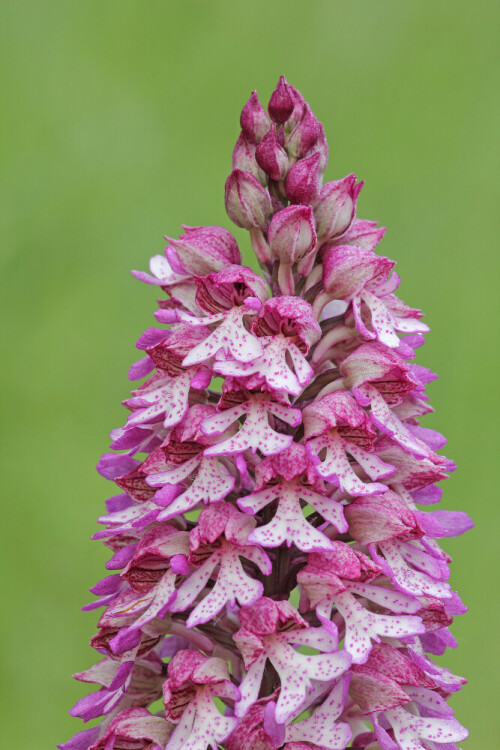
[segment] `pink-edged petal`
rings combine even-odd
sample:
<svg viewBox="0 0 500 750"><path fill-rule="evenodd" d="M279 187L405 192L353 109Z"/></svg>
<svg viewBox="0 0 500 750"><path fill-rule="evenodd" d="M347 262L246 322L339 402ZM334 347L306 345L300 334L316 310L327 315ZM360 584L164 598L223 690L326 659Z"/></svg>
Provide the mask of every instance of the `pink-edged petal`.
<svg viewBox="0 0 500 750"><path fill-rule="evenodd" d="M376 333L368 329L365 324L363 320L362 311L362 298L360 294L356 294L352 300L352 307L356 329L364 338L373 340L376 339Z"/></svg>
<svg viewBox="0 0 500 750"><path fill-rule="evenodd" d="M248 669L244 678L239 687L241 699L236 703L235 710L235 715L240 718L246 715L251 706L257 701L260 689L267 657L265 651L254 661Z"/></svg>
<svg viewBox="0 0 500 750"><path fill-rule="evenodd" d="M279 488L272 486L253 493L237 500L237 504L245 513L254 514L258 513L263 508L279 496L280 492Z"/></svg>
<svg viewBox="0 0 500 750"><path fill-rule="evenodd" d="M171 607L171 612L176 612L185 611L194 602L196 598L203 590L215 567L220 561L222 555L222 551L219 547L199 568L192 572L188 579L184 582L177 591L176 597Z"/></svg>
<svg viewBox="0 0 500 750"><path fill-rule="evenodd" d="M332 498L318 493L305 486L300 492L301 498L306 500L323 518L334 526L340 533L344 533L348 531L348 525L344 515L343 505Z"/></svg>
<svg viewBox="0 0 500 750"><path fill-rule="evenodd" d="M297 646L306 646L327 653L331 653L337 651L338 647L338 639L335 633L329 631L322 627L312 627L299 630L283 632L281 638ZM281 637L278 634L278 639Z"/></svg>
<svg viewBox="0 0 500 750"><path fill-rule="evenodd" d="M393 314L394 326L397 331L404 333L415 333L415 334L428 332L430 329L428 325L419 320L412 318L403 318Z"/></svg>
<svg viewBox="0 0 500 750"><path fill-rule="evenodd" d="M350 591L366 598L390 610L398 613L415 614L420 610L421 604L419 600L407 594L380 586L356 581L349 581L345 580L344 584Z"/></svg>
<svg viewBox="0 0 500 750"><path fill-rule="evenodd" d="M288 351L291 359L294 366L297 379L301 386L304 387L309 383L313 375L313 370L298 347L293 343L288 343Z"/></svg>
<svg viewBox="0 0 500 750"><path fill-rule="evenodd" d="M132 270L131 273L135 278L146 283L159 286L168 286L176 283L186 278L186 275L179 274L173 271L166 257L160 254L151 257L149 265L151 274L140 271Z"/></svg>
<svg viewBox="0 0 500 750"><path fill-rule="evenodd" d="M413 434L398 418L390 408L385 400L376 389L371 385L365 383L360 389L366 397L370 399L371 412L371 418L374 423L381 431L400 445L405 450L411 453L418 458L431 458L434 452L423 442Z"/></svg>
<svg viewBox="0 0 500 750"><path fill-rule="evenodd" d="M121 530L136 528L140 529L153 521L157 516L160 510L154 503L152 499L139 504L134 504L98 518L99 523L107 524ZM98 532L99 536L94 535L94 538L101 538L105 536L109 536L112 532L108 530L102 532Z"/></svg>
<svg viewBox="0 0 500 750"><path fill-rule="evenodd" d="M433 714L440 714L443 716L453 716L453 710L439 694L437 691L426 688L411 686L405 686L405 691L412 700L420 707L433 712Z"/></svg>
<svg viewBox="0 0 500 750"><path fill-rule="evenodd" d="M445 555L434 540L426 540L425 538L421 541L429 549L430 554L419 546L419 540L401 544L399 548L402 555L406 561L422 572L439 581L448 580L450 573L447 563L447 559Z"/></svg>
<svg viewBox="0 0 500 750"><path fill-rule="evenodd" d="M368 546L372 551L372 556L381 566L393 583L395 587L404 592L414 596L430 595L439 598L449 598L452 593L448 583L435 580L426 574L416 570L407 563L401 551L402 544L395 541L385 541L378 544L385 558L380 557L376 552L373 545Z"/></svg>
<svg viewBox="0 0 500 750"><path fill-rule="evenodd" d="M146 477L147 484L154 488L161 487L165 485L174 485L183 481L193 473L199 465L202 457L198 455L171 469L151 474Z"/></svg>
<svg viewBox="0 0 500 750"><path fill-rule="evenodd" d="M286 405L271 401L267 403L267 410L286 423L294 427L298 426L301 422L302 416L300 409L290 407Z"/></svg>
<svg viewBox="0 0 500 750"><path fill-rule="evenodd" d="M427 740L439 743L454 743L466 739L469 733L456 719L431 718L417 717L400 707L384 712L394 731L395 737L401 750L424 750L425 746L421 740Z"/></svg>
<svg viewBox="0 0 500 750"><path fill-rule="evenodd" d="M384 303L384 301L371 292L365 290L360 294L369 309L371 314L371 324L378 340L382 343L391 348L398 348L400 340L395 331L395 322L390 312Z"/></svg>
<svg viewBox="0 0 500 750"><path fill-rule="evenodd" d="M375 736L379 743L382 750L400 750L399 746L396 744L383 727L382 727L374 720L374 732Z"/></svg>
<svg viewBox="0 0 500 750"><path fill-rule="evenodd" d="M386 479L393 476L396 470L394 466L385 462L376 454L368 451L350 441L345 440L344 443L345 450L354 458L372 480Z"/></svg>
<svg viewBox="0 0 500 750"><path fill-rule="evenodd" d="M176 574L169 568L156 585L154 589L154 596L148 608L133 624L132 629L139 629L144 625L163 613L170 603L176 596L175 586Z"/></svg>
<svg viewBox="0 0 500 750"><path fill-rule="evenodd" d="M345 699L345 680L341 679L330 693L316 709L311 716L301 721L289 725L286 730L286 742L304 742L333 750L342 750L346 747L352 736L349 725L342 722L336 722L343 708Z"/></svg>
<svg viewBox="0 0 500 750"><path fill-rule="evenodd" d="M82 672L74 674L73 678L86 683L93 683L98 684L104 687L109 688L115 679L121 663L106 657L106 658Z"/></svg>

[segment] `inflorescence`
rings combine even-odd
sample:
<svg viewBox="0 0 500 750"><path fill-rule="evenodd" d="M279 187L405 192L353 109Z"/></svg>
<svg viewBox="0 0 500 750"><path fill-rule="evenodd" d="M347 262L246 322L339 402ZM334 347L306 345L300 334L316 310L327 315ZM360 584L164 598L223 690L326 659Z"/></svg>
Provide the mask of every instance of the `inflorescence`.
<svg viewBox="0 0 500 750"><path fill-rule="evenodd" d="M232 222L248 231L262 274L242 265L237 242L229 231L218 226L186 227L179 239L168 238L165 254L152 257L149 273L133 271L135 277L164 291L154 315L159 325L143 332L136 345L145 355L130 368L130 380L142 380L124 403L130 414L124 427L111 431L113 452L102 456L97 470L119 488L99 521L105 528L96 534L113 553L106 566L110 574L90 589L99 599L83 609L105 608L91 643L103 659L75 677L100 688L77 702L71 713L86 720L104 719L59 747L65 750L276 750L341 750L348 746L373 750L452 750L467 734L445 701L466 682L430 659L457 645L448 627L466 608L448 583L450 558L435 540L461 534L473 525L465 513L425 509L441 500L440 483L455 466L437 451L446 443L442 435L418 423L431 410L425 388L437 376L413 361L428 329L419 310L408 307L395 294L400 281L391 259L374 253L386 230L355 215L361 185L353 174L339 180L322 182L329 154L323 128L299 92L281 77L265 112L254 91L241 112L241 128L225 190L225 207Z"/></svg>

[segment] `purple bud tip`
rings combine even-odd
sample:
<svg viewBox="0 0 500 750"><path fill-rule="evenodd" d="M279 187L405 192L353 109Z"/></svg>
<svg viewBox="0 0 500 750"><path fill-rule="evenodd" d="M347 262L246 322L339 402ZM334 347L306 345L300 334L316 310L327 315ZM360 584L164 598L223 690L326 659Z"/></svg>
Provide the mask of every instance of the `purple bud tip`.
<svg viewBox="0 0 500 750"><path fill-rule="evenodd" d="M285 76L281 75L279 79L278 83L270 98L268 106L268 111L272 120L277 123L282 123L286 122L292 113L294 108L294 102L289 85L286 80Z"/></svg>
<svg viewBox="0 0 500 750"><path fill-rule="evenodd" d="M279 180L283 178L288 166L288 158L285 152L278 143L277 136L274 128L271 128L262 139L258 145L256 151L256 159L259 166L274 180Z"/></svg>
<svg viewBox="0 0 500 750"><path fill-rule="evenodd" d="M268 130L270 125L267 115L258 98L256 91L254 89L248 101L243 108L240 117L240 125L245 136L253 143L258 143Z"/></svg>
<svg viewBox="0 0 500 750"><path fill-rule="evenodd" d="M297 162L290 170L286 178L285 187L286 194L291 203L298 204L313 204L318 200L320 192L320 175L319 170L321 155L317 152Z"/></svg>

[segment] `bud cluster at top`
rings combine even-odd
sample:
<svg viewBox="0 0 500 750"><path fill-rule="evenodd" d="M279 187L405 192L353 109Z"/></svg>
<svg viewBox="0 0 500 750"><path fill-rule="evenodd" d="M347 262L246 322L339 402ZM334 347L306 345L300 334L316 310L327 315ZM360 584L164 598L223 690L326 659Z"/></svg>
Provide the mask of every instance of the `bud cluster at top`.
<svg viewBox="0 0 500 750"><path fill-rule="evenodd" d="M58 747L65 750L341 750L349 746L369 750L453 750L468 735L445 701L466 682L432 659L457 645L449 626L466 608L448 583L450 558L437 540L462 534L473 525L465 513L433 508L441 499L440 483L456 466L439 452L446 439L419 423L432 410L425 388L437 376L414 360L428 330L420 310L406 305L395 293L400 281L391 259L374 252L386 230L356 216L361 183L352 175L325 183L328 149L323 128L300 93L281 76L265 110L254 91L240 116L241 131L233 152L233 168L225 187L226 212L236 226L246 229L263 273L243 267L237 242L229 231L217 226L187 227L150 261L150 273L134 271L134 277L161 290L155 322L136 342L143 355L129 370L129 379L139 381L123 404L129 413L125 425L111 431L111 452L103 454L97 470L117 486L95 536L109 548L108 575L90 589L98 598L83 609L104 608L91 644L103 658L75 678L99 687L72 707L73 716L102 720Z"/></svg>

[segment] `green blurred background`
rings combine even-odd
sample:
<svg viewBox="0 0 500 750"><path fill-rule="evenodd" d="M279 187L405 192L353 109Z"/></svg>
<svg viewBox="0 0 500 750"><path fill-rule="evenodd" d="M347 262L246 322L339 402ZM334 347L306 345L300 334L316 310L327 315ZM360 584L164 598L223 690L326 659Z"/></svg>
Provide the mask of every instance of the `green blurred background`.
<svg viewBox="0 0 500 750"><path fill-rule="evenodd" d="M265 103L281 72L302 91L325 126L331 154L328 180L354 171L366 181L358 213L389 226L381 251L398 261L403 299L424 309L433 331L418 360L440 373L430 392L437 412L425 422L449 436L448 452L460 469L446 485L443 508L467 510L476 520L476 530L444 546L455 556L452 581L472 610L453 625L460 647L445 658L451 668L471 681L452 703L473 734L467 748L493 747L489 718L496 707L498 614L493 568L497 557L493 486L497 350L494 345L497 282L498 142L498 2L382 0L346 3L337 0L224 2L3 0L0 20L2 120L0 190L3 344L2 476L4 489L1 641L3 682L1 746L35 750L52 747L83 727L66 712L84 690L69 674L93 664L94 656L87 644L95 629L96 613L80 614L79 607L91 598L86 589L104 575L105 549L89 540L109 489L93 469L100 453L108 448L107 432L125 420L120 401L128 393L127 368L138 357L133 342L152 321L155 291L131 279L128 268L146 269L149 256L164 249L163 233L178 234L180 223L228 225L222 196L242 106L255 87ZM245 232L234 230L248 259Z"/></svg>

